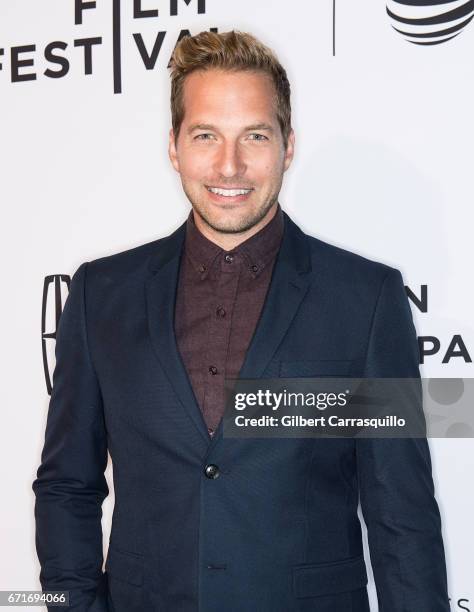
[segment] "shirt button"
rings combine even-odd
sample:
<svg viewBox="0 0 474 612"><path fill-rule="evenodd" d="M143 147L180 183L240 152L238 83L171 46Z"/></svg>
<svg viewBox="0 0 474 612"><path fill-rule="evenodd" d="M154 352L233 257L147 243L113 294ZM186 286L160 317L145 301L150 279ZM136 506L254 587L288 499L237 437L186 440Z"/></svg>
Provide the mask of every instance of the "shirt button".
<svg viewBox="0 0 474 612"><path fill-rule="evenodd" d="M199 271L202 273L204 273L206 270L206 266L204 265L200 265L199 267Z"/></svg>
<svg viewBox="0 0 474 612"><path fill-rule="evenodd" d="M204 472L207 478L212 479L216 479L219 475L219 469L217 465L213 464L208 464L205 468Z"/></svg>
<svg viewBox="0 0 474 612"><path fill-rule="evenodd" d="M226 313L226 310L222 307L221 306L216 309L216 315L221 318L225 317Z"/></svg>
<svg viewBox="0 0 474 612"><path fill-rule="evenodd" d="M211 437L215 434L213 433L215 433L213 428L208 427L208 432Z"/></svg>
<svg viewBox="0 0 474 612"><path fill-rule="evenodd" d="M209 373L213 375L216 375L218 372L218 370L216 366L211 366L213 365L209 366Z"/></svg>
<svg viewBox="0 0 474 612"><path fill-rule="evenodd" d="M225 262L228 263L232 263L234 259L234 255L232 254L226 254L224 258Z"/></svg>
<svg viewBox="0 0 474 612"><path fill-rule="evenodd" d="M253 265L252 264L251 269L253 272L257 272L258 271L258 267L257 265Z"/></svg>

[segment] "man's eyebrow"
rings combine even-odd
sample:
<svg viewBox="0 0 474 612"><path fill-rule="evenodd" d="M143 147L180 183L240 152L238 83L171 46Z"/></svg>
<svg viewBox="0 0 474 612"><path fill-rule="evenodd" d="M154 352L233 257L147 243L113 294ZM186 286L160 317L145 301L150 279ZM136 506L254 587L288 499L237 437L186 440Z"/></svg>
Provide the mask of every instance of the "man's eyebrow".
<svg viewBox="0 0 474 612"><path fill-rule="evenodd" d="M189 126L187 132L189 134L196 130L211 130L215 129L213 125L209 124L200 123L196 123Z"/></svg>
<svg viewBox="0 0 474 612"><path fill-rule="evenodd" d="M247 131L254 130L265 130L270 132L274 131L272 126L266 123L262 122L263 123L259 123L248 126L244 129Z"/></svg>
<svg viewBox="0 0 474 612"><path fill-rule="evenodd" d="M191 124L188 128L187 133L190 134L196 130L218 130L215 126L211 124L200 123ZM274 131L273 127L266 123L263 122L254 124L244 127L244 131L259 130L265 130L270 132Z"/></svg>

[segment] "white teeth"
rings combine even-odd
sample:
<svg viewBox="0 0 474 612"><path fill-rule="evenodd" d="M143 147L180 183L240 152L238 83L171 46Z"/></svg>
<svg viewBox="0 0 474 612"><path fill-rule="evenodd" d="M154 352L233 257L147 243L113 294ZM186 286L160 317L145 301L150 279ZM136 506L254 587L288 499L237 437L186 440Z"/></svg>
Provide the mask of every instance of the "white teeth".
<svg viewBox="0 0 474 612"><path fill-rule="evenodd" d="M249 193L252 189L223 189L211 187L208 187L208 190L214 193L225 196L234 196L241 195Z"/></svg>

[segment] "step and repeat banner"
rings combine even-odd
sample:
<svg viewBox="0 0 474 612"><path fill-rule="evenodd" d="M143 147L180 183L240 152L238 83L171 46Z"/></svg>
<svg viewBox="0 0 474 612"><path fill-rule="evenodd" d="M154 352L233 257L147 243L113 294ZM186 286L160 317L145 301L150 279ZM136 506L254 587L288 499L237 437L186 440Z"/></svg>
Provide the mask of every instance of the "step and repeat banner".
<svg viewBox="0 0 474 612"><path fill-rule="evenodd" d="M292 116L296 137L295 157L280 194L280 204L305 231L321 239L401 270L419 336L422 377L453 378L452 393L439 398L440 404L458 406L463 402L463 379L473 378L474 334L473 244L474 68L474 1L384 0L355 2L351 0L260 0L3 0L0 7L0 192L2 207L2 364L4 397L1 418L0 590L39 590L39 565L35 553L32 481L39 463L54 365L54 337L72 274L82 262L124 250L168 234L184 221L190 207L167 155L170 122L168 64L175 44L184 36L206 30L221 32L236 29L253 33L276 52L287 71L292 87ZM447 427L445 436L430 440L437 497L442 515L452 611L474 611L474 531L471 520L474 515L474 439L471 434L455 437ZM106 472L111 493L103 506L104 549L106 553L114 501L111 460ZM378 610L372 575L370 593L373 610Z"/></svg>

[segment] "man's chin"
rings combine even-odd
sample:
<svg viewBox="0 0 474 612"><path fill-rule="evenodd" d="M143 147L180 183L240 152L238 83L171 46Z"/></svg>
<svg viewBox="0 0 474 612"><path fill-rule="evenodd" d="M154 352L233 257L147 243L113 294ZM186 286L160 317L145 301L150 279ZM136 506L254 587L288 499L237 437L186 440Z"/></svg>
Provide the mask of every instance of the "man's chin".
<svg viewBox="0 0 474 612"><path fill-rule="evenodd" d="M204 219L207 224L212 229L217 232L231 234L240 233L246 231L255 225L255 223L246 219L241 220L239 219L220 219L216 220L210 219L208 220Z"/></svg>
<svg viewBox="0 0 474 612"><path fill-rule="evenodd" d="M232 234L246 231L255 225L260 219L259 215L249 211L239 210L238 205L224 210L219 210L217 213L208 209L204 210L200 208L194 207L194 209L205 223L216 232Z"/></svg>

